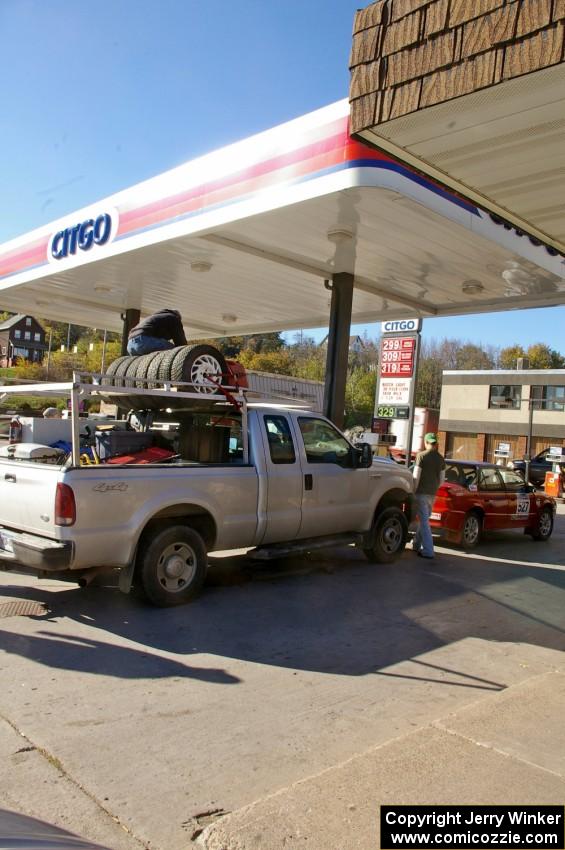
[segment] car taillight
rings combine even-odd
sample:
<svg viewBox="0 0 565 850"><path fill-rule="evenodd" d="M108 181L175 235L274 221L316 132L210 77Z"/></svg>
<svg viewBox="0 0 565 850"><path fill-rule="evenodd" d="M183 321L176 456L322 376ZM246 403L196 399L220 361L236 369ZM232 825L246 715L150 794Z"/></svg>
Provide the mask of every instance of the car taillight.
<svg viewBox="0 0 565 850"><path fill-rule="evenodd" d="M55 505L55 525L64 526L70 526L74 524L76 520L76 507L74 493L70 486L62 483L58 483L56 488Z"/></svg>

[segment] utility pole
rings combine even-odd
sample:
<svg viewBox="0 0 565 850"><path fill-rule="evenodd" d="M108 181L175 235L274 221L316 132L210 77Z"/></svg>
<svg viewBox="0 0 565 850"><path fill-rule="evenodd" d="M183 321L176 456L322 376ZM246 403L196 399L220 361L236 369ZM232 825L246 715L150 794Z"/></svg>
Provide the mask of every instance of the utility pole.
<svg viewBox="0 0 565 850"><path fill-rule="evenodd" d="M530 393L528 401L529 412L527 437L525 459L525 477L526 483L529 483L529 474L531 458L531 449L533 430L533 413L536 402L541 400L534 398L534 387L530 384Z"/></svg>
<svg viewBox="0 0 565 850"><path fill-rule="evenodd" d="M46 370L46 379L48 380L49 376L50 362L51 351L52 339L52 328L50 328L49 333L49 337L47 357Z"/></svg>
<svg viewBox="0 0 565 850"><path fill-rule="evenodd" d="M101 374L104 374L107 339L107 329L104 329L103 345L102 350L101 366L100 368Z"/></svg>

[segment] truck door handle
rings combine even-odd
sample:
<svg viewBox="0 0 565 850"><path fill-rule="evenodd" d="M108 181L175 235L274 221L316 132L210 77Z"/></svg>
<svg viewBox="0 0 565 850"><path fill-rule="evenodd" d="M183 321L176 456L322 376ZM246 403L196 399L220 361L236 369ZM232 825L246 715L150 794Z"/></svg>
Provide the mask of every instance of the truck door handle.
<svg viewBox="0 0 565 850"><path fill-rule="evenodd" d="M16 477L14 474L10 474L6 473L4 477L5 481L16 483Z"/></svg>
<svg viewBox="0 0 565 850"><path fill-rule="evenodd" d="M304 489L310 492L313 488L313 478L312 474L308 473L304 475Z"/></svg>

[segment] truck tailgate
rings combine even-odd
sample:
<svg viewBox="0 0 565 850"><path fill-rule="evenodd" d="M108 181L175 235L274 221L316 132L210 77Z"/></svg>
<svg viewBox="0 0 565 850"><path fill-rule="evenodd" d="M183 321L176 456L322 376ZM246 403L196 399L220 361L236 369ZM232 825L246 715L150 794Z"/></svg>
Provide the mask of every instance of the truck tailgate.
<svg viewBox="0 0 565 850"><path fill-rule="evenodd" d="M56 528L54 524L54 516L56 485L63 478L64 470L58 466L31 462L0 461L0 526L33 533L52 538L56 537Z"/></svg>

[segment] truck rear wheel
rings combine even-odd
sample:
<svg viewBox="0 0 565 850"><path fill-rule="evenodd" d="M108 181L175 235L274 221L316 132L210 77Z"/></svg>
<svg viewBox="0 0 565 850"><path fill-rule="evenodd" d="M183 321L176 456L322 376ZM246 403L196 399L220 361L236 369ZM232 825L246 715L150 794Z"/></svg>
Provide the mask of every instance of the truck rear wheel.
<svg viewBox="0 0 565 850"><path fill-rule="evenodd" d="M169 607L186 603L197 595L205 579L207 566L207 556L205 544L198 533L185 525L172 525L156 531L141 542L137 568L141 587L148 601L159 607Z"/></svg>
<svg viewBox="0 0 565 850"><path fill-rule="evenodd" d="M376 517L373 529L371 533L372 539L372 545L362 550L370 562L385 563L391 563L401 554L405 547L408 536L408 522L405 515L401 509L396 507L388 507Z"/></svg>

